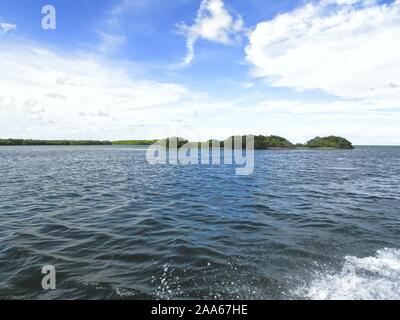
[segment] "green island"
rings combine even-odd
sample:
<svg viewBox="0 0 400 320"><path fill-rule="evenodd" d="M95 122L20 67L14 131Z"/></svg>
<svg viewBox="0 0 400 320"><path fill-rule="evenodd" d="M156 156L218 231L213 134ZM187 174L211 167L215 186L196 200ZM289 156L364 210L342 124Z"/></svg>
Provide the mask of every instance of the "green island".
<svg viewBox="0 0 400 320"><path fill-rule="evenodd" d="M315 148L325 148L346 149L352 149L354 148L351 142L344 138L335 136L331 136L327 137L317 137L307 142L305 145L297 144L296 147Z"/></svg>
<svg viewBox="0 0 400 320"><path fill-rule="evenodd" d="M177 139L177 147L180 148L189 143L190 146L196 146L201 147L205 144L211 147L224 147L228 140L221 141L217 140L210 140L203 142L190 142L183 138L170 137L172 138L157 140L129 140L109 141L87 140L44 140L22 139L0 139L0 146L69 146L106 145L151 145L156 143L160 145L163 145L169 148L170 140ZM336 136L321 137L317 137L303 144L294 144L285 138L274 135L268 136L258 135L254 137L254 148L258 150L275 149L352 149L354 148L351 142L344 138ZM246 136L241 136L243 149L246 147Z"/></svg>

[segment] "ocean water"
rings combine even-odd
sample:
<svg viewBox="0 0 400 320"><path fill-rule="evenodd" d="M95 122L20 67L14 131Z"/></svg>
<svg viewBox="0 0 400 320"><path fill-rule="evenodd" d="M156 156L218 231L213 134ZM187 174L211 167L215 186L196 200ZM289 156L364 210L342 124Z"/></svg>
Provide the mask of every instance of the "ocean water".
<svg viewBox="0 0 400 320"><path fill-rule="evenodd" d="M149 299L361 299L400 299L400 147L358 147L354 150L274 151L255 151L255 173L250 176L235 176L234 166L151 166L146 163L144 149L136 147L95 146L89 147L0 147L0 299ZM41 288L41 267L52 264L56 269L56 290L46 291Z"/></svg>

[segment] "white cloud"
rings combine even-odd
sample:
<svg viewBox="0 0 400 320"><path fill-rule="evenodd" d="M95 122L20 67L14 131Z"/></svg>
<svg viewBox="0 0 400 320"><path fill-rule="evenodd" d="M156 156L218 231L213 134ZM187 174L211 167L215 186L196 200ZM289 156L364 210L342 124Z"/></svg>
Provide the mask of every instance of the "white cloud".
<svg viewBox="0 0 400 320"><path fill-rule="evenodd" d="M400 1L398 0L390 4L379 4L374 1L346 0L324 0L317 3L310 3L296 10L277 16L272 20L259 23L249 37L249 44L246 49L247 60L255 66L255 74L266 79L272 86L293 88L299 90L318 89L343 98L367 99L382 104L392 100L400 100L400 47L397 42L400 37Z"/></svg>
<svg viewBox="0 0 400 320"><path fill-rule="evenodd" d="M2 22L0 22L0 32L6 33L10 31L12 31L17 29L17 26L14 24Z"/></svg>
<svg viewBox="0 0 400 320"><path fill-rule="evenodd" d="M363 101L340 101L321 103L313 103L286 101L264 101L255 106L247 102L246 96L241 102L222 98L218 101L192 92L182 85L137 79L125 71L122 67L103 60L97 60L93 57L62 55L37 46L4 43L0 44L0 137L56 139L120 139L163 138L169 136L183 136L193 140L204 140L215 137L221 139L237 134L278 134L288 138L294 142L303 142L317 135L335 134L345 136L355 143L360 144L374 143L399 144L399 130L400 115L396 108L399 99L394 99L386 105L388 111L376 110L376 103Z"/></svg>
<svg viewBox="0 0 400 320"><path fill-rule="evenodd" d="M277 16L271 20L259 23L249 35L249 43L246 49L246 58L254 67L254 75L265 80L269 86L290 88L301 91L306 90L321 90L338 98L321 99L317 102L284 100L260 102L256 107L246 110L254 119L254 126L258 127L258 119L264 119L266 128L270 125L277 128L276 132L296 142L304 141L316 135L325 135L334 134L347 137L356 144L399 144L400 128L400 48L397 43L400 38L400 0L387 4L380 4L373 0L322 0L318 2L311 2L297 9Z"/></svg>
<svg viewBox="0 0 400 320"><path fill-rule="evenodd" d="M153 123L168 123L168 119L173 119L174 115L169 109L176 104L195 100L195 95L182 85L137 79L126 73L122 67L90 57L78 56L65 56L40 47L11 43L0 43L0 136L4 137L13 136L13 128L20 127L19 137L24 134L23 128L36 128L26 136L41 138L51 138L72 137L83 138L98 137L107 138L112 136L104 134L108 130L114 131L116 137L132 137L136 136L127 127L140 124Z"/></svg>
<svg viewBox="0 0 400 320"><path fill-rule="evenodd" d="M234 19L225 7L222 0L202 0L195 22L192 26L187 26L186 24L182 23L178 25L179 29L184 33L187 39L187 53L183 63L186 65L190 64L194 57L194 46L198 39L204 39L213 42L227 45L233 43L239 39L238 34L243 31L243 21L240 16Z"/></svg>

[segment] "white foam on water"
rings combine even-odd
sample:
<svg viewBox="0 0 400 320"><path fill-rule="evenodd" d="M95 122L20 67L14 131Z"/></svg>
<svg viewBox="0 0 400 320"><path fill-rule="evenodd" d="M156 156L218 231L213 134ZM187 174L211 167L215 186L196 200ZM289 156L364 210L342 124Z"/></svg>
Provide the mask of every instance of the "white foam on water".
<svg viewBox="0 0 400 320"><path fill-rule="evenodd" d="M400 250L386 248L377 251L375 255L370 257L360 258L352 256L346 256L344 265L342 270L339 274L323 273L319 273L316 277L309 285L297 289L295 293L298 296L310 299L323 300L329 299L334 300L395 300L400 299Z"/></svg>
<svg viewBox="0 0 400 320"><path fill-rule="evenodd" d="M133 297L135 296L135 292L129 289L120 287L117 287L115 290L115 291L119 297L125 298L129 297Z"/></svg>

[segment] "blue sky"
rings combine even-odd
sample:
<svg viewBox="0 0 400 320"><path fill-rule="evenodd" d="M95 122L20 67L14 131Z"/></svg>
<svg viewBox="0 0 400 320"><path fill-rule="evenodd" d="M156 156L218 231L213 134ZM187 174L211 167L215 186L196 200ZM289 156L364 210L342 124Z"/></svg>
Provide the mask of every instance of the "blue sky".
<svg viewBox="0 0 400 320"><path fill-rule="evenodd" d="M0 8L0 137L127 139L132 138L156 138L175 133L193 139L221 138L233 134L280 134L296 142L302 142L316 135L338 134L347 137L360 144L399 144L400 96L400 49L396 42L400 33L400 1L342 0L301 1L239 0L91 0L75 1L1 0ZM49 4L56 8L57 30L43 30L41 24L43 6Z"/></svg>

